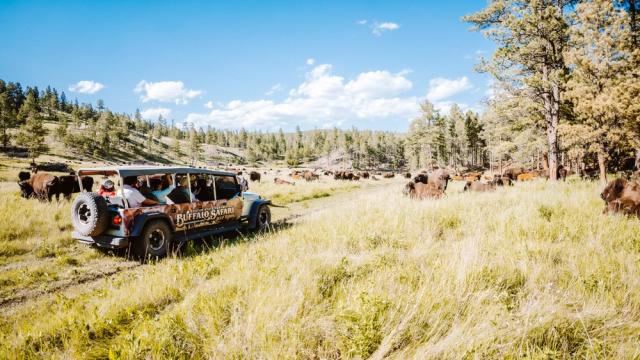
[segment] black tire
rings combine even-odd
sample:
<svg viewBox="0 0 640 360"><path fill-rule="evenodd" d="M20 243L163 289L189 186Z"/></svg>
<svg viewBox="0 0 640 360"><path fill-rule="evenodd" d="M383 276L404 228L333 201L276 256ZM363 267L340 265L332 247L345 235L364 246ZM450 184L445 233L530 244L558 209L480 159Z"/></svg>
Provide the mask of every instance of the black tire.
<svg viewBox="0 0 640 360"><path fill-rule="evenodd" d="M106 200L96 193L83 192L73 202L71 213L73 226L81 235L88 236L95 236L99 235L105 231L109 224L109 219Z"/></svg>
<svg viewBox="0 0 640 360"><path fill-rule="evenodd" d="M134 256L141 260L156 259L166 256L168 250L172 239L172 231L168 224L162 220L155 220L146 224L140 237L133 240L132 249L131 247Z"/></svg>
<svg viewBox="0 0 640 360"><path fill-rule="evenodd" d="M257 211L256 216L256 222L255 226L252 230L259 232L264 232L268 231L271 224L271 217L270 208L266 205L260 205Z"/></svg>

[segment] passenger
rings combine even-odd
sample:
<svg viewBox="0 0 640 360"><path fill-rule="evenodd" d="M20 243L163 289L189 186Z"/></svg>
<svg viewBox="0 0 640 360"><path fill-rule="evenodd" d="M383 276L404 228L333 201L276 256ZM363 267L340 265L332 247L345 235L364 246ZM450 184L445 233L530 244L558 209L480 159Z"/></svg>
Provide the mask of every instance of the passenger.
<svg viewBox="0 0 640 360"><path fill-rule="evenodd" d="M108 179L105 179L102 183L98 191L98 194L103 197L115 197L116 195L115 186L114 182Z"/></svg>
<svg viewBox="0 0 640 360"><path fill-rule="evenodd" d="M139 186L137 176L130 176L123 179L123 193L125 198L128 203L130 208L137 208L143 205L149 206L152 205L156 205L159 203L157 201L146 198L137 188Z"/></svg>
<svg viewBox="0 0 640 360"><path fill-rule="evenodd" d="M165 175L161 182L160 180L151 193L158 199L159 204L167 204L169 199L167 199L167 195L173 191L176 187L173 184L172 177L169 175Z"/></svg>
<svg viewBox="0 0 640 360"><path fill-rule="evenodd" d="M179 184L179 188L186 196L190 198L192 202L197 201L198 201L194 194L189 190L188 180L187 176L183 176L180 180Z"/></svg>

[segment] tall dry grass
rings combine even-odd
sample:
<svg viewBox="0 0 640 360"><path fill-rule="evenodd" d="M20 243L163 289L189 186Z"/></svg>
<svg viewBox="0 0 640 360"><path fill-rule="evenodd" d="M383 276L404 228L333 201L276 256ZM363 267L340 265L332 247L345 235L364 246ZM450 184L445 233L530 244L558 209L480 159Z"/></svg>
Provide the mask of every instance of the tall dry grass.
<svg viewBox="0 0 640 360"><path fill-rule="evenodd" d="M318 212L299 225L247 241L239 241L190 258L175 258L139 267L100 280L88 287L75 287L51 297L40 297L4 313L0 321L0 357L105 358L434 358L638 358L640 352L640 220L601 214L598 184L583 182L553 184L540 181L482 194L458 194L459 183L444 200L416 202L401 197L400 184L359 192L347 201Z"/></svg>

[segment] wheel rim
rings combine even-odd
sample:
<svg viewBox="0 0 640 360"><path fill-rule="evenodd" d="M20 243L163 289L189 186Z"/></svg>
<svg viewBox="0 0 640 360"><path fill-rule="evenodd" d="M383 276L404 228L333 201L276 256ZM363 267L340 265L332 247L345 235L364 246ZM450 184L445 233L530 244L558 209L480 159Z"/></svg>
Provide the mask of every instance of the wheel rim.
<svg viewBox="0 0 640 360"><path fill-rule="evenodd" d="M160 229L156 229L150 233L148 237L149 245L152 250L157 251L161 249L164 245L165 241L165 237L164 233Z"/></svg>
<svg viewBox="0 0 640 360"><path fill-rule="evenodd" d="M88 224L91 216L91 209L85 204L81 204L77 211L78 218L80 222L84 224Z"/></svg>
<svg viewBox="0 0 640 360"><path fill-rule="evenodd" d="M268 214L266 210L262 210L259 215L258 221L259 223L260 228L267 228L269 225L269 218Z"/></svg>

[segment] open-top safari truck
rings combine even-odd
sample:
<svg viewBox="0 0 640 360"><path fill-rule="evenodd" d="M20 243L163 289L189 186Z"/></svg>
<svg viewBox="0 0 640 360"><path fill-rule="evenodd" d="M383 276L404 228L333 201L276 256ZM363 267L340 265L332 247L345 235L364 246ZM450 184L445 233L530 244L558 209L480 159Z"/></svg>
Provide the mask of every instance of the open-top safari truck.
<svg viewBox="0 0 640 360"><path fill-rule="evenodd" d="M269 227L271 218L269 201L254 193L242 191L234 173L186 167L137 166L115 166L81 169L77 171L78 178L89 176L105 179L114 179L113 183L117 185L109 196L84 191L80 182L81 192L73 203L71 213L74 228L73 237L84 243L111 249L130 248L133 254L141 258L165 256L172 243L219 234L240 229L263 230ZM132 200L131 187L125 189L126 180L131 181L133 176L137 182L137 195L143 195L151 205L138 205ZM162 180L170 184L170 192L160 202L151 189L162 189Z"/></svg>

